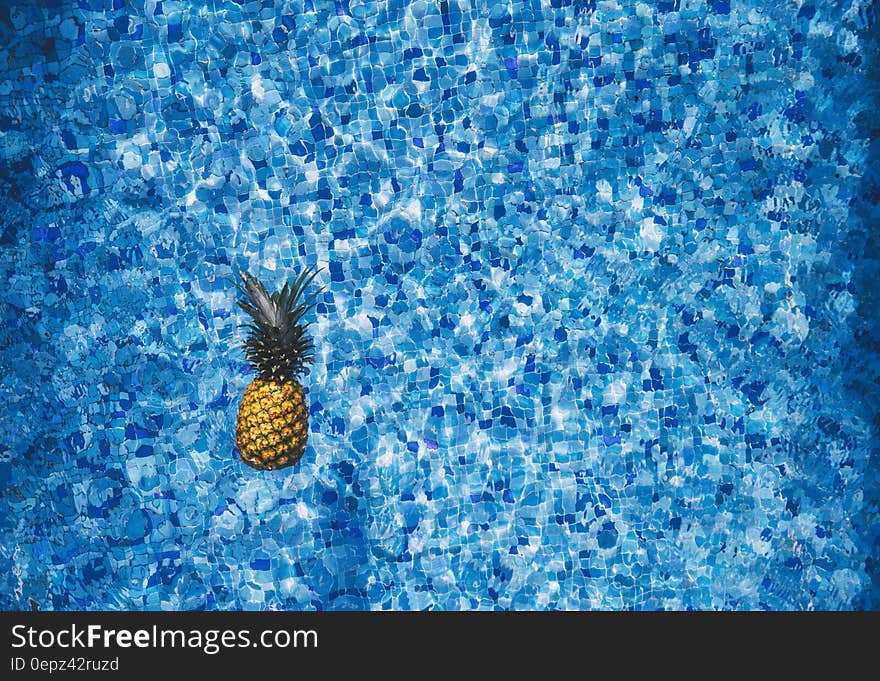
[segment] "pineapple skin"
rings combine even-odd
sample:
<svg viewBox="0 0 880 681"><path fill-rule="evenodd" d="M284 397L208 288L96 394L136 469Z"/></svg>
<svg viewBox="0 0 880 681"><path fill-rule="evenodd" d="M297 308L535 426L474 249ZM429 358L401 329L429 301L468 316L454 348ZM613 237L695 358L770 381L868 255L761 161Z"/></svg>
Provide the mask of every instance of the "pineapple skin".
<svg viewBox="0 0 880 681"><path fill-rule="evenodd" d="M239 409L236 430L236 442L242 461L259 470L275 470L296 464L304 453L308 435L308 411L303 388L295 379L283 382L270 379L256 379L245 390Z"/></svg>

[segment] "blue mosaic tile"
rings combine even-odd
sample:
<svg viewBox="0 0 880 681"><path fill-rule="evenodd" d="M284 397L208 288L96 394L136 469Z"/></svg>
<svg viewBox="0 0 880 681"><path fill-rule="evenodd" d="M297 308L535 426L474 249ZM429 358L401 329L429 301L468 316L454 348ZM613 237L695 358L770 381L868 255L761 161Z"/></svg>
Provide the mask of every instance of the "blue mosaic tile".
<svg viewBox="0 0 880 681"><path fill-rule="evenodd" d="M164 0L79 1L0 5L0 183L2 187L0 376L0 607L58 609L872 609L878 607L878 298L877 13L868 2L566 2L220 1L203 8ZM324 290L311 321L318 353L306 383L311 414L309 448L297 467L267 474L243 466L234 447L235 410L252 376L241 351L241 315L228 277L243 268L278 286L305 266L320 266Z"/></svg>

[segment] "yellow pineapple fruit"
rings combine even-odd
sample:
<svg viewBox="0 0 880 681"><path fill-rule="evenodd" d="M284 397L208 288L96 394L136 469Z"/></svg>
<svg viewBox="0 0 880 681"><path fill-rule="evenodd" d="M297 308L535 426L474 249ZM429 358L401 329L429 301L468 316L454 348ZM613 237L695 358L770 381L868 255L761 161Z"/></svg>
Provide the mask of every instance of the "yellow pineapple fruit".
<svg viewBox="0 0 880 681"><path fill-rule="evenodd" d="M243 284L236 284L245 298L238 303L251 317L244 346L246 356L257 372L257 377L245 390L239 409L236 430L236 444L242 460L253 467L262 470L280 469L296 464L304 453L308 435L308 409L299 377L313 358L314 345L306 332L309 324L302 321L304 316L313 306L320 289L304 298L303 294L318 272L305 268L293 283L270 295L263 284L257 278L245 273L240 274Z"/></svg>

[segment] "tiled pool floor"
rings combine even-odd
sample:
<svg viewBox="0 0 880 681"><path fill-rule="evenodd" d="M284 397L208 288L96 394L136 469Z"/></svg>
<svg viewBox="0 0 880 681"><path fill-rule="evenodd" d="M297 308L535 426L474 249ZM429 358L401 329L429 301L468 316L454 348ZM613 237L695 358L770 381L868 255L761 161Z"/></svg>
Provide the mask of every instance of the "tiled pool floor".
<svg viewBox="0 0 880 681"><path fill-rule="evenodd" d="M867 2L536 2L359 2L58 0L0 6L0 167L3 295L0 301L0 606L7 609L281 608L466 609L858 609L878 606L877 119L876 7ZM316 264L326 290L312 319L317 361L306 380L312 427L307 453L297 468L263 474L239 463L234 446L235 410L250 376L240 348L243 317L228 277L244 268L275 285Z"/></svg>

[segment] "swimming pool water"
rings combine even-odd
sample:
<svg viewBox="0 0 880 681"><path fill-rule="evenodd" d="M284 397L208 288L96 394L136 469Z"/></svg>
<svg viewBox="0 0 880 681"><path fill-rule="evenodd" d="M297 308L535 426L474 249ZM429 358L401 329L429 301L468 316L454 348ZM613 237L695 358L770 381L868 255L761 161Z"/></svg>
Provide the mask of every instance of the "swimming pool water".
<svg viewBox="0 0 880 681"><path fill-rule="evenodd" d="M878 606L878 217L876 8L866 1L661 1L361 2L45 0L0 6L0 184L3 190L0 415L0 608L14 609L858 609ZM311 413L310 445L297 468L262 474L239 462L233 443L237 404L252 376L241 351L243 317L228 277L242 268L278 287L305 266L320 266L325 291L311 320L318 352L306 385Z"/></svg>

